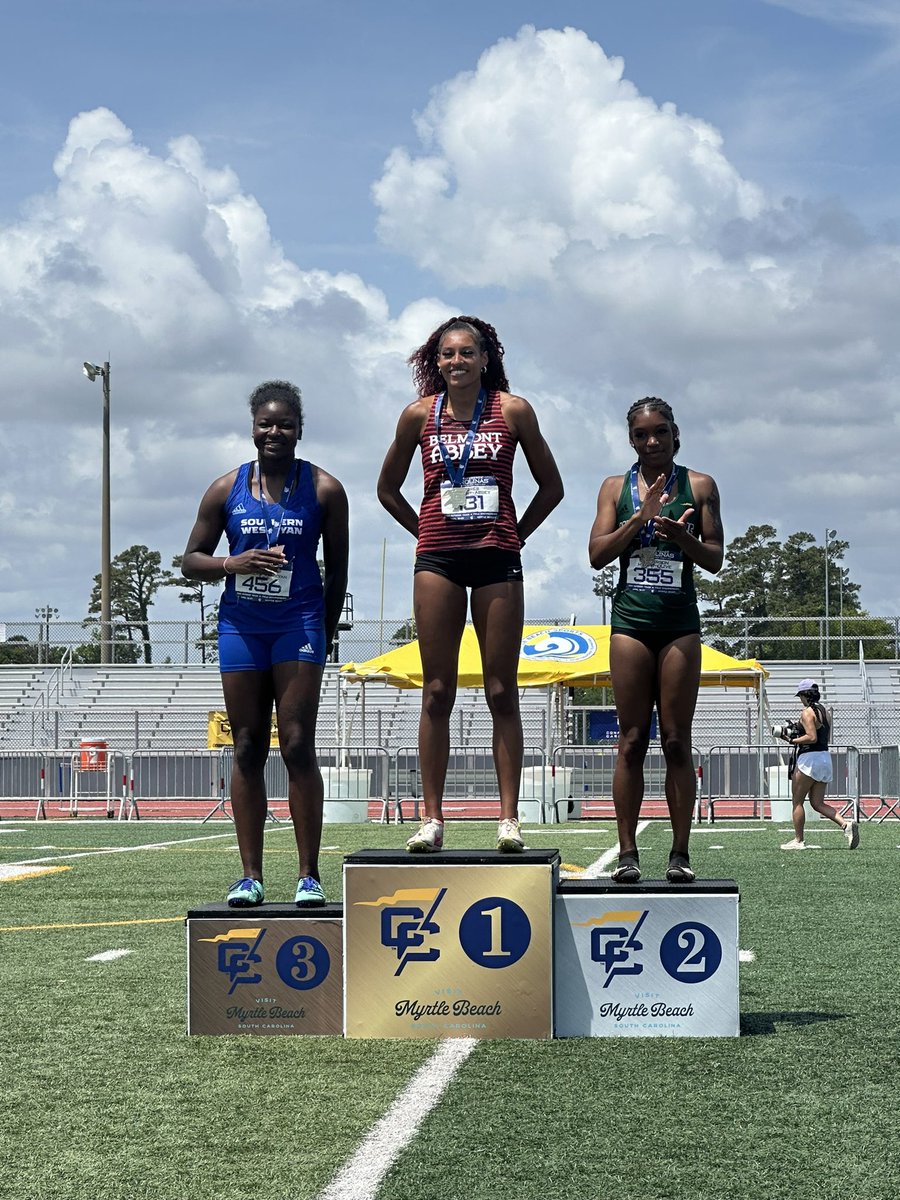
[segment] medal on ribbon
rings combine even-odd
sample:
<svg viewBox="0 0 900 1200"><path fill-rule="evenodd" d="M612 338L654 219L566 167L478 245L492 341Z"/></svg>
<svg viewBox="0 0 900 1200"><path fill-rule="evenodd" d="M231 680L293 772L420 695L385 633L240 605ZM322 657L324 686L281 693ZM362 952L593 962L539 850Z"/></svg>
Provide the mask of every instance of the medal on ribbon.
<svg viewBox="0 0 900 1200"><path fill-rule="evenodd" d="M639 536L640 547L637 552L642 566L646 568L652 565L656 557L656 546L652 544L656 519L652 518L642 525ZM630 477L631 493L634 513L638 513L641 507L638 486L639 462L635 462L631 468ZM663 491L671 497L677 478L677 468L673 462L672 470Z"/></svg>

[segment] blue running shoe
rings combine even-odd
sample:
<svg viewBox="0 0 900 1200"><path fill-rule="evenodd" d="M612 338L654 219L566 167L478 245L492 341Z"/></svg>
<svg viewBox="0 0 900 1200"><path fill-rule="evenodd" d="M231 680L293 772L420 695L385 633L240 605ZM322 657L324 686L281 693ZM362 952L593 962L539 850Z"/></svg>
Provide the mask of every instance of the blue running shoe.
<svg viewBox="0 0 900 1200"><path fill-rule="evenodd" d="M299 907L320 907L326 905L326 898L320 882L310 875L299 879L295 897L295 904Z"/></svg>
<svg viewBox="0 0 900 1200"><path fill-rule="evenodd" d="M226 897L226 901L229 906L239 908L258 906L264 902L264 891L262 881L248 877L240 879L230 888Z"/></svg>

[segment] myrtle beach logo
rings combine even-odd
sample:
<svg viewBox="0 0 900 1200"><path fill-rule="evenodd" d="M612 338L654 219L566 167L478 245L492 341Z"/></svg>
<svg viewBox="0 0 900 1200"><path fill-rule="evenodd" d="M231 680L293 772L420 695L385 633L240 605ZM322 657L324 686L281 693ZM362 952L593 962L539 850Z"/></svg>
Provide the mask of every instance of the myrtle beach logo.
<svg viewBox="0 0 900 1200"><path fill-rule="evenodd" d="M596 652L597 646L595 639L581 630L573 629L553 629L534 632L523 638L520 657L533 660L573 662L588 659Z"/></svg>
<svg viewBox="0 0 900 1200"><path fill-rule="evenodd" d="M426 944L432 936L440 934L441 926L433 918L447 891L447 887L429 888L398 889L390 896L382 896L374 901L356 901L354 907L381 907L381 945L395 951L399 962L395 975L399 975L410 961L435 961L441 956L438 946Z"/></svg>

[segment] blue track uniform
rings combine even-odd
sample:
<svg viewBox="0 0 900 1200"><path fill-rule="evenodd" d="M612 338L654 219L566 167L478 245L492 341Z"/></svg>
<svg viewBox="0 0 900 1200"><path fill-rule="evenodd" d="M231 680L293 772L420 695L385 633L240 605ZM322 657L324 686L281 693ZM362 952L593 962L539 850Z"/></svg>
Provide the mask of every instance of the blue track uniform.
<svg viewBox="0 0 900 1200"><path fill-rule="evenodd" d="M242 464L225 505L225 529L231 557L248 550L283 545L286 563L278 575L227 575L218 613L220 671L267 670L278 662L303 661L324 665L326 657L323 586L317 556L322 524L322 512L315 491L311 467L307 461L297 460L278 505L253 497L249 486L257 463Z"/></svg>

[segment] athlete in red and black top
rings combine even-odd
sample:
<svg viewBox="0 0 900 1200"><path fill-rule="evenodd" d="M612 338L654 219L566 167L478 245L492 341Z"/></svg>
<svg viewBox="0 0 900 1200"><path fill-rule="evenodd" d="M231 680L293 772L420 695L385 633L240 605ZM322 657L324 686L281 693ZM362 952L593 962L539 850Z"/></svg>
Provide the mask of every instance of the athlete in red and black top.
<svg viewBox="0 0 900 1200"><path fill-rule="evenodd" d="M459 647L467 615L467 589L471 589L471 614L483 661L485 694L493 720L493 746L501 806L498 848L514 852L524 848L516 820L523 747L516 675L525 613L520 548L563 498L563 483L530 403L510 392L503 365L503 349L492 326L474 317L459 317L443 323L409 359L420 396L403 411L378 480L378 498L391 515L418 540L414 584L414 608L424 679L419 744L425 822L407 845L414 853L440 850L443 843L442 799L449 754L449 723L457 688ZM520 444L538 489L518 520L512 498L513 457ZM425 496L417 514L401 491L417 449L422 455Z"/></svg>

